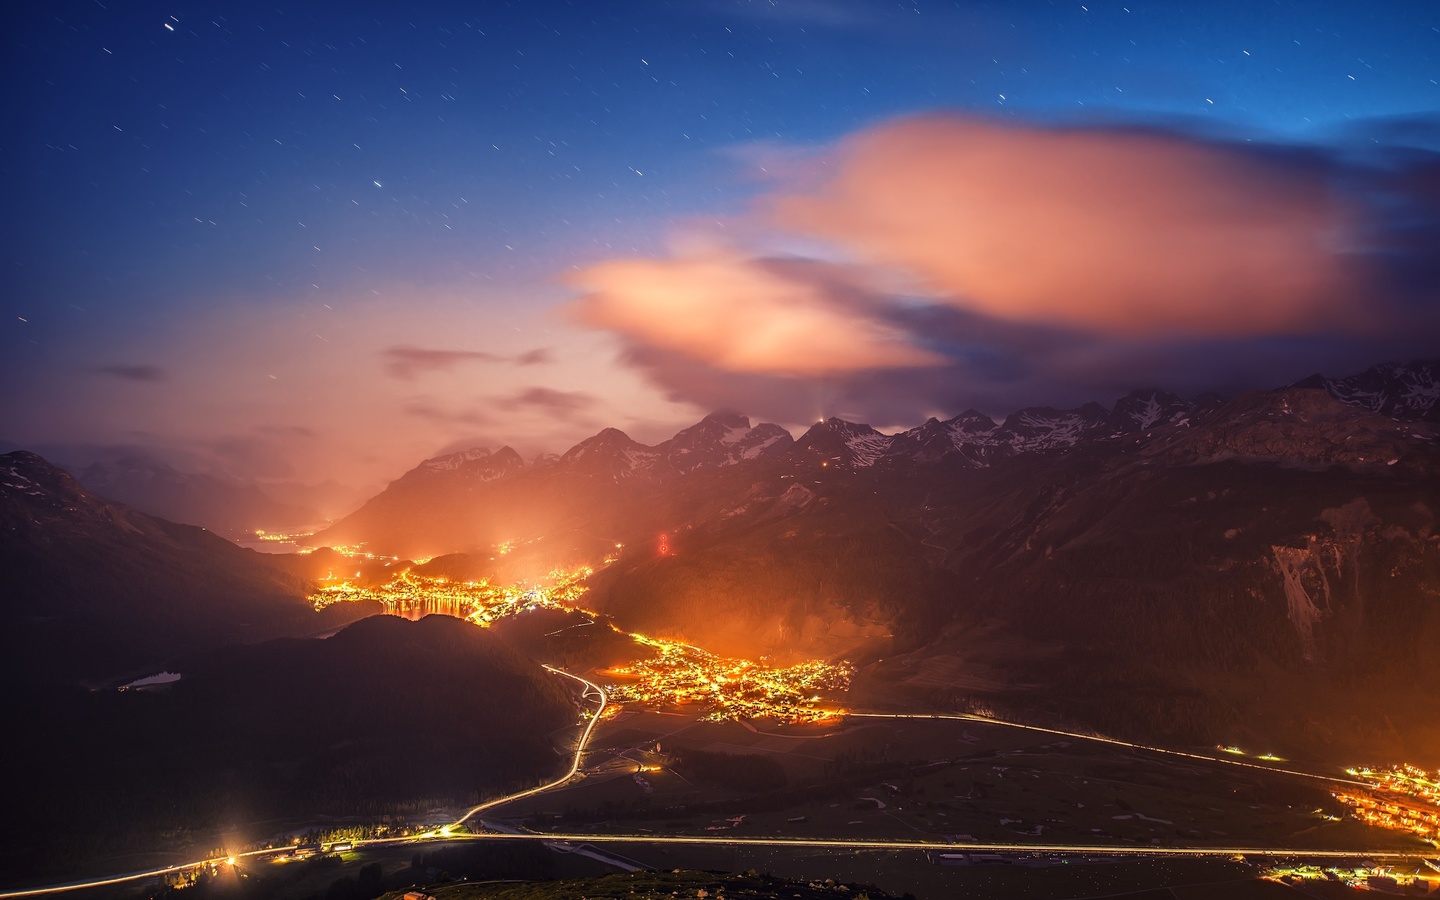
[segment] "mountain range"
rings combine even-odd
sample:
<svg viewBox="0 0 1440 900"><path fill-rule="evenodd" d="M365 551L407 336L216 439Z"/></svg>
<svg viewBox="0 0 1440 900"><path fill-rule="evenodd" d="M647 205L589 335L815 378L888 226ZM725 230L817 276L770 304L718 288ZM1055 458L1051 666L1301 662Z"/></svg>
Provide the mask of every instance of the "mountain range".
<svg viewBox="0 0 1440 900"><path fill-rule="evenodd" d="M910 701L959 707L1043 709L1119 733L1173 741L1266 740L1273 746L1388 747L1440 755L1440 668L1416 665L1440 639L1440 415L1436 362L1380 366L1346 379L1312 378L1275 390L1185 399L1157 390L1135 391L1109 407L1020 410L998 423L974 410L891 435L837 418L818 422L798 438L733 413L716 414L653 447L608 428L553 460L527 466L512 450L476 450L425 461L316 539L412 558L466 552L476 573L499 572L521 547L532 555L531 574L625 548L590 580L592 605L632 627L691 640L715 651L785 660L814 656L849 658L860 666L855 695L873 704Z"/></svg>
<svg viewBox="0 0 1440 900"><path fill-rule="evenodd" d="M799 437L736 413L718 413L652 447L608 428L560 455L527 463L511 449L474 449L424 461L314 540L412 560L445 555L427 565L447 573L525 581L558 566L605 563L588 580L587 604L631 629L689 640L715 652L783 662L814 657L851 660L858 668L852 698L858 706L1012 710L1156 741L1203 743L1254 741L1289 752L1324 747L1440 764L1440 668L1425 663L1440 638L1440 418L1436 362L1379 366L1350 378L1313 377L1277 390L1187 399L1151 389L1073 410L1026 409L997 422L973 411L890 435L836 418L817 423ZM10 661L20 669L96 676L165 659L167 652L324 629L303 600L307 580L340 556L262 557L197 528L175 525L98 498L32 453L0 456L0 567ZM332 615L357 617L370 610L341 606Z"/></svg>
<svg viewBox="0 0 1440 900"><path fill-rule="evenodd" d="M917 478L934 469L990 468L1011 460L1109 447L1117 453L1139 452L1159 463L1207 464L1229 459L1304 468L1340 465L1358 469L1399 463L1426 468L1434 462L1430 447L1440 421L1440 363L1423 362L1405 366L1383 364L1351 378L1329 379L1316 375L1281 390L1250 393L1227 402L1212 394L1188 400L1156 389L1136 390L1107 408L1095 402L1069 411L1040 407L1018 410L1000 423L974 410L887 436L865 424L830 418L815 424L797 440L777 424L755 424L736 412L715 413L654 447L640 444L615 428L607 428L557 457L545 457L529 465L512 448L475 448L422 461L357 510L313 537L315 545L367 543L371 550L405 557L428 556L545 536L580 522L605 521L609 528L625 527L623 508L671 483L740 465L748 471L765 462L813 463L848 471L912 472Z"/></svg>
<svg viewBox="0 0 1440 900"><path fill-rule="evenodd" d="M210 475L183 472L156 460L134 456L96 462L77 470L76 479L87 489L101 496L170 521L203 526L231 538L251 534L257 529L279 530L312 527L325 518L316 509L303 503L278 501L255 485L231 481Z"/></svg>

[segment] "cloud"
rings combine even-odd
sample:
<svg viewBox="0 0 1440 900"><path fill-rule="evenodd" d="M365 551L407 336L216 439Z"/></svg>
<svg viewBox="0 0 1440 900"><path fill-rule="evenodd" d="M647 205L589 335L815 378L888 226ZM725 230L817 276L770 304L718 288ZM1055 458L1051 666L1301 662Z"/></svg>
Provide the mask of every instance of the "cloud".
<svg viewBox="0 0 1440 900"><path fill-rule="evenodd" d="M412 399L404 405L404 414L449 427L463 426L468 427L489 425L493 423L493 418L472 410L454 411L442 409L426 399Z"/></svg>
<svg viewBox="0 0 1440 900"><path fill-rule="evenodd" d="M413 380L417 375L439 371L448 371L460 364L470 362L487 362L492 363L511 362L517 365L525 366L551 362L550 352L544 348L537 348L512 357L483 351L459 350L447 350L400 345L387 348L381 353L385 360L384 369L390 376L400 380Z"/></svg>
<svg viewBox="0 0 1440 900"><path fill-rule="evenodd" d="M523 410L531 410L553 415L562 418L569 418L582 411L593 407L598 401L596 397L587 393L575 391L560 391L543 387L536 386L524 389L511 396L493 400L495 406L503 410L511 412Z"/></svg>
<svg viewBox="0 0 1440 900"><path fill-rule="evenodd" d="M1154 387L1189 396L1212 390L1229 396L1246 389L1279 387L1315 372L1347 376L1385 359L1411 359L1434 354L1422 336L1404 346L1381 340L1354 341L1325 336L1302 339L1242 339L1204 338L1154 342L1104 338L1035 326L979 321L966 313L928 310L929 332L939 341L953 341L954 354L944 366L902 370L857 371L823 379L726 371L671 350L638 344L627 348L622 358L662 388L670 401L691 403L703 409L737 408L754 418L798 427L833 415L882 427L912 427L931 415L946 418L973 407L998 419L1027 406L1074 407L1090 401L1109 403L1137 388Z"/></svg>
<svg viewBox="0 0 1440 900"><path fill-rule="evenodd" d="M1440 155L1417 138L1386 145L1378 137L1307 147L1108 126L1049 128L940 115L900 120L858 133L826 151L808 150L766 183L750 218L728 222L732 245L678 243L668 258L614 260L580 271L571 280L589 291L571 307L578 321L619 336L623 362L643 372L673 400L711 408L728 406L793 425L832 413L892 426L974 407L1001 417L1019 407L1109 400L1145 385L1189 393L1278 386L1317 371L1345 375L1379 361L1432 355L1440 335ZM1422 126L1405 122L1405 134L1430 134Z"/></svg>
<svg viewBox="0 0 1440 900"><path fill-rule="evenodd" d="M775 218L785 228L831 241L859 260L907 272L940 302L1008 319L1066 324L1115 335L1262 335L1358 326L1362 320L1347 302L1355 283L1344 253L1355 238L1358 213L1332 190L1328 168L1295 154L1266 153L1169 134L1120 129L1047 129L948 116L909 119L858 134L840 145L832 178L811 192L770 198Z"/></svg>
<svg viewBox="0 0 1440 900"><path fill-rule="evenodd" d="M597 405L599 399L588 393L577 391L563 391L540 386L532 386L518 390L512 394L478 399L468 408L456 409L446 408L425 397L412 398L403 405L405 414L453 429L460 428L492 427L509 418L492 415L495 410L508 414L521 413L537 413L557 420L574 421L585 411Z"/></svg>
<svg viewBox="0 0 1440 900"><path fill-rule="evenodd" d="M576 317L585 324L618 332L635 342L676 350L722 369L740 372L767 372L811 376L865 369L937 365L943 358L912 343L904 333L863 308L837 280L818 277L819 266L801 267L714 251L675 259L633 259L609 261L580 271L570 279L591 291L572 308Z"/></svg>
<svg viewBox="0 0 1440 900"><path fill-rule="evenodd" d="M168 379L168 374L163 368L154 365L132 364L109 364L97 367L92 371L96 373L127 381L147 383L161 382Z"/></svg>

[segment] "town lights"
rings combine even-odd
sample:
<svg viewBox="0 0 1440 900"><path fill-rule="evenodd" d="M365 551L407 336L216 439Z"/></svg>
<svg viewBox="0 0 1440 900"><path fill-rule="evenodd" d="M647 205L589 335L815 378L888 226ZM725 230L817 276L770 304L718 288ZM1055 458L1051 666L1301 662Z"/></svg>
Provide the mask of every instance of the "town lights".
<svg viewBox="0 0 1440 900"><path fill-rule="evenodd" d="M611 699L618 702L637 702L654 706L706 705L705 721L772 718L788 724L826 721L841 715L843 711L816 707L819 697L817 690L846 690L852 670L847 662L836 665L816 660L781 669L747 660L718 657L692 645L632 633L633 640L660 651L657 657L610 670L612 675L634 680L606 688Z"/></svg>
<svg viewBox="0 0 1440 900"><path fill-rule="evenodd" d="M848 663L833 664L815 660L784 668L749 660L718 657L690 644L630 633L635 643L656 650L656 656L613 669L611 674L634 680L630 683L606 688L609 699L667 706L702 704L708 721L772 718L788 724L831 721L844 710L820 708L821 692L847 690L853 669ZM410 569L395 574L388 583L374 587L347 582L320 587L309 599L317 610L341 602L374 601L391 614L412 616L440 611L486 628L500 619L543 608L596 616L579 604L593 569L583 567L569 571L553 570L542 585L496 585L484 580L464 583L420 574ZM606 622L614 632L625 634L614 622Z"/></svg>
<svg viewBox="0 0 1440 900"><path fill-rule="evenodd" d="M1429 842L1440 842L1440 783L1430 781L1425 770L1405 764L1374 770L1368 767L1346 769L1348 773L1359 776L1372 788L1371 792L1352 791L1334 792L1333 796L1350 810L1351 815L1367 824L1389 830L1411 833Z"/></svg>

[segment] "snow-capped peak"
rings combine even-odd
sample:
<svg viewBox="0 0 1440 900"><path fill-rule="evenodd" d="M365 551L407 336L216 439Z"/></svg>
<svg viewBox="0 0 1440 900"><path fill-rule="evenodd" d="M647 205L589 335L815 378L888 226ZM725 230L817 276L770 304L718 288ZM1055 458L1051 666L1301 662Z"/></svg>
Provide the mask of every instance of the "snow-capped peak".
<svg viewBox="0 0 1440 900"><path fill-rule="evenodd" d="M1336 379L1315 375L1297 383L1297 387L1323 388L1341 402L1402 420L1440 421L1440 361L1431 360L1405 364L1385 363L1349 377Z"/></svg>
<svg viewBox="0 0 1440 900"><path fill-rule="evenodd" d="M489 448L477 447L428 459L421 463L421 468L438 471L452 470L468 462L489 458L492 454Z"/></svg>

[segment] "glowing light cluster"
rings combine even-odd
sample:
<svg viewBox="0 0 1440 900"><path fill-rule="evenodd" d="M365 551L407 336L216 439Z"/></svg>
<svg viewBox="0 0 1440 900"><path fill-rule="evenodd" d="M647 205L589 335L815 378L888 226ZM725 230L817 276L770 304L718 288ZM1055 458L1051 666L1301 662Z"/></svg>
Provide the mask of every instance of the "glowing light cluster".
<svg viewBox="0 0 1440 900"><path fill-rule="evenodd" d="M354 545L338 544L318 549L330 549L343 556L353 559L382 560L398 561L398 557L371 553L365 550L366 542L362 542ZM313 553L318 548L307 548L299 551L303 554ZM415 562L423 562L421 559Z"/></svg>
<svg viewBox="0 0 1440 900"><path fill-rule="evenodd" d="M1354 817L1374 826L1413 834L1440 847L1440 772L1433 773L1412 765L1400 764L1376 769L1365 767L1348 769L1347 773L1372 785L1374 793L1350 790L1333 793L1336 799L1347 806Z"/></svg>
<svg viewBox="0 0 1440 900"><path fill-rule="evenodd" d="M262 529L256 529L253 533L253 540L270 543L295 543L304 538L312 536L313 532L296 532L292 533L268 532ZM311 552L307 550L300 552Z"/></svg>
<svg viewBox="0 0 1440 900"><path fill-rule="evenodd" d="M772 718L792 724L832 720L844 714L844 710L823 706L822 692L847 690L853 669L848 663L832 664L817 660L782 668L748 660L720 657L688 644L631 633L629 637L654 653L654 657L612 669L608 674L627 682L607 687L606 694L614 704L632 702L655 706L701 705L706 721ZM485 581L453 581L446 578L421 575L410 569L396 573L386 584L371 586L346 581L321 587L309 598L317 610L341 602L375 601L388 613L412 618L431 613L443 613L486 627L501 619L541 608L598 615L580 605L591 569L585 566L571 571L553 570L543 582L529 585L498 585Z"/></svg>
<svg viewBox="0 0 1440 900"><path fill-rule="evenodd" d="M609 670L608 675L634 680L606 687L612 701L641 703L653 706L703 705L706 710L705 720L773 718L786 723L822 722L842 716L845 710L821 706L820 692L847 690L853 669L848 663L832 664L816 660L780 669L748 660L719 657L689 644L632 634L634 640L659 652L656 657Z"/></svg>
<svg viewBox="0 0 1440 900"><path fill-rule="evenodd" d="M1331 882L1362 890L1386 890L1386 879L1392 882L1390 893L1405 891L1421 894L1434 893L1440 886L1440 874L1427 864L1428 868L1406 868L1389 865L1361 866L1323 866L1311 863L1301 863L1272 866L1267 869L1264 878L1303 889L1303 885Z"/></svg>
<svg viewBox="0 0 1440 900"><path fill-rule="evenodd" d="M370 600L380 603L387 613L414 617L431 611L447 614L487 627L499 619L535 609L580 610L577 602L586 589L582 582L591 572L587 567L568 572L557 570L550 572L546 582L532 585L494 585L487 581L453 581L446 578L420 575L411 570L400 572L385 584L372 587L345 582L320 588L309 598L317 610L336 603Z"/></svg>

